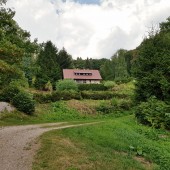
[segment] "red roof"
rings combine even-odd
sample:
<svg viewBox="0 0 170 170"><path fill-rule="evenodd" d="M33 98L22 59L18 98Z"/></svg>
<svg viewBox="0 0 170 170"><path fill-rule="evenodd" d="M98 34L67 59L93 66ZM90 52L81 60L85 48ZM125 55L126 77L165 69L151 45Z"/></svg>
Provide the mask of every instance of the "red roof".
<svg viewBox="0 0 170 170"><path fill-rule="evenodd" d="M98 70L87 70L83 69L85 70L73 69L63 69L63 78L66 79L82 80L102 80L101 76Z"/></svg>

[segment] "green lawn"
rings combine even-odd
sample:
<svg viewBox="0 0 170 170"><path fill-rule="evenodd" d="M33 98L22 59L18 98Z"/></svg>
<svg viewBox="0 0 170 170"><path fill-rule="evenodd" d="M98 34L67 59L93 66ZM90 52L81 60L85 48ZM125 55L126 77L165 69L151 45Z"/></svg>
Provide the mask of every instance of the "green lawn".
<svg viewBox="0 0 170 170"><path fill-rule="evenodd" d="M170 133L162 130L157 130L137 124L133 116L124 116L126 117L117 118L100 124L74 128L60 130L56 130L48 132L41 136L41 142L42 144L40 149L36 156L35 161L33 165L33 169L38 170L43 169L54 170L58 169L63 170L130 170L154 169L169 170L170 164Z"/></svg>

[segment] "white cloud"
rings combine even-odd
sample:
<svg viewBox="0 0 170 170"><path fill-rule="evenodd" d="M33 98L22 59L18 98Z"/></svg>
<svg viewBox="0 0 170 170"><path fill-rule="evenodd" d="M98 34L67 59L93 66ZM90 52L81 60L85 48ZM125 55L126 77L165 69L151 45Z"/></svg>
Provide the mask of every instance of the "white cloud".
<svg viewBox="0 0 170 170"><path fill-rule="evenodd" d="M81 4L77 3L72 0L65 0L65 3L61 0L8 0L7 6L14 7L16 14L15 18L21 27L31 32L32 38L38 38L40 42L50 40L55 43L57 47L61 48L64 46L71 55L75 58L79 56L84 57L101 58L103 57L110 58L113 53L120 48L132 49L139 45L142 40L145 33L149 26L164 21L169 16L170 6L170 0L100 0L100 5L96 4Z"/></svg>

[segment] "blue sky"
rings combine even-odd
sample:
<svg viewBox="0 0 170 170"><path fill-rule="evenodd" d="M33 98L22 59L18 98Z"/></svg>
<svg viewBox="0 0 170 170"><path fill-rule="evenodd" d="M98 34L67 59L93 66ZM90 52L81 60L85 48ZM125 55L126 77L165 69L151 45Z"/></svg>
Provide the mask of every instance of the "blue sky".
<svg viewBox="0 0 170 170"><path fill-rule="evenodd" d="M30 32L32 39L37 38L40 43L50 40L60 49L63 47L75 58L79 57L86 58L110 58L117 50L121 48L129 50L138 47L148 32L148 28L159 25L159 23L165 21L170 15L170 0L7 0L7 6L13 8L16 12L15 19L22 28Z"/></svg>

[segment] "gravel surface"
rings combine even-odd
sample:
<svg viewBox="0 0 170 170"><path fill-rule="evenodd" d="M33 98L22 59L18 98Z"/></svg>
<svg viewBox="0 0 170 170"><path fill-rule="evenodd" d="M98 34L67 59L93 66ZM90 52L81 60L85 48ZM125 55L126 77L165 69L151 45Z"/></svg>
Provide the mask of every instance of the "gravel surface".
<svg viewBox="0 0 170 170"><path fill-rule="evenodd" d="M61 123L47 123L49 124L30 125L18 126L0 127L0 170L31 170L32 166L33 158L35 154L39 147L38 137L43 133L49 131L49 130L58 129L68 128L86 125L95 124L93 123L89 123L72 125L68 125Z"/></svg>

